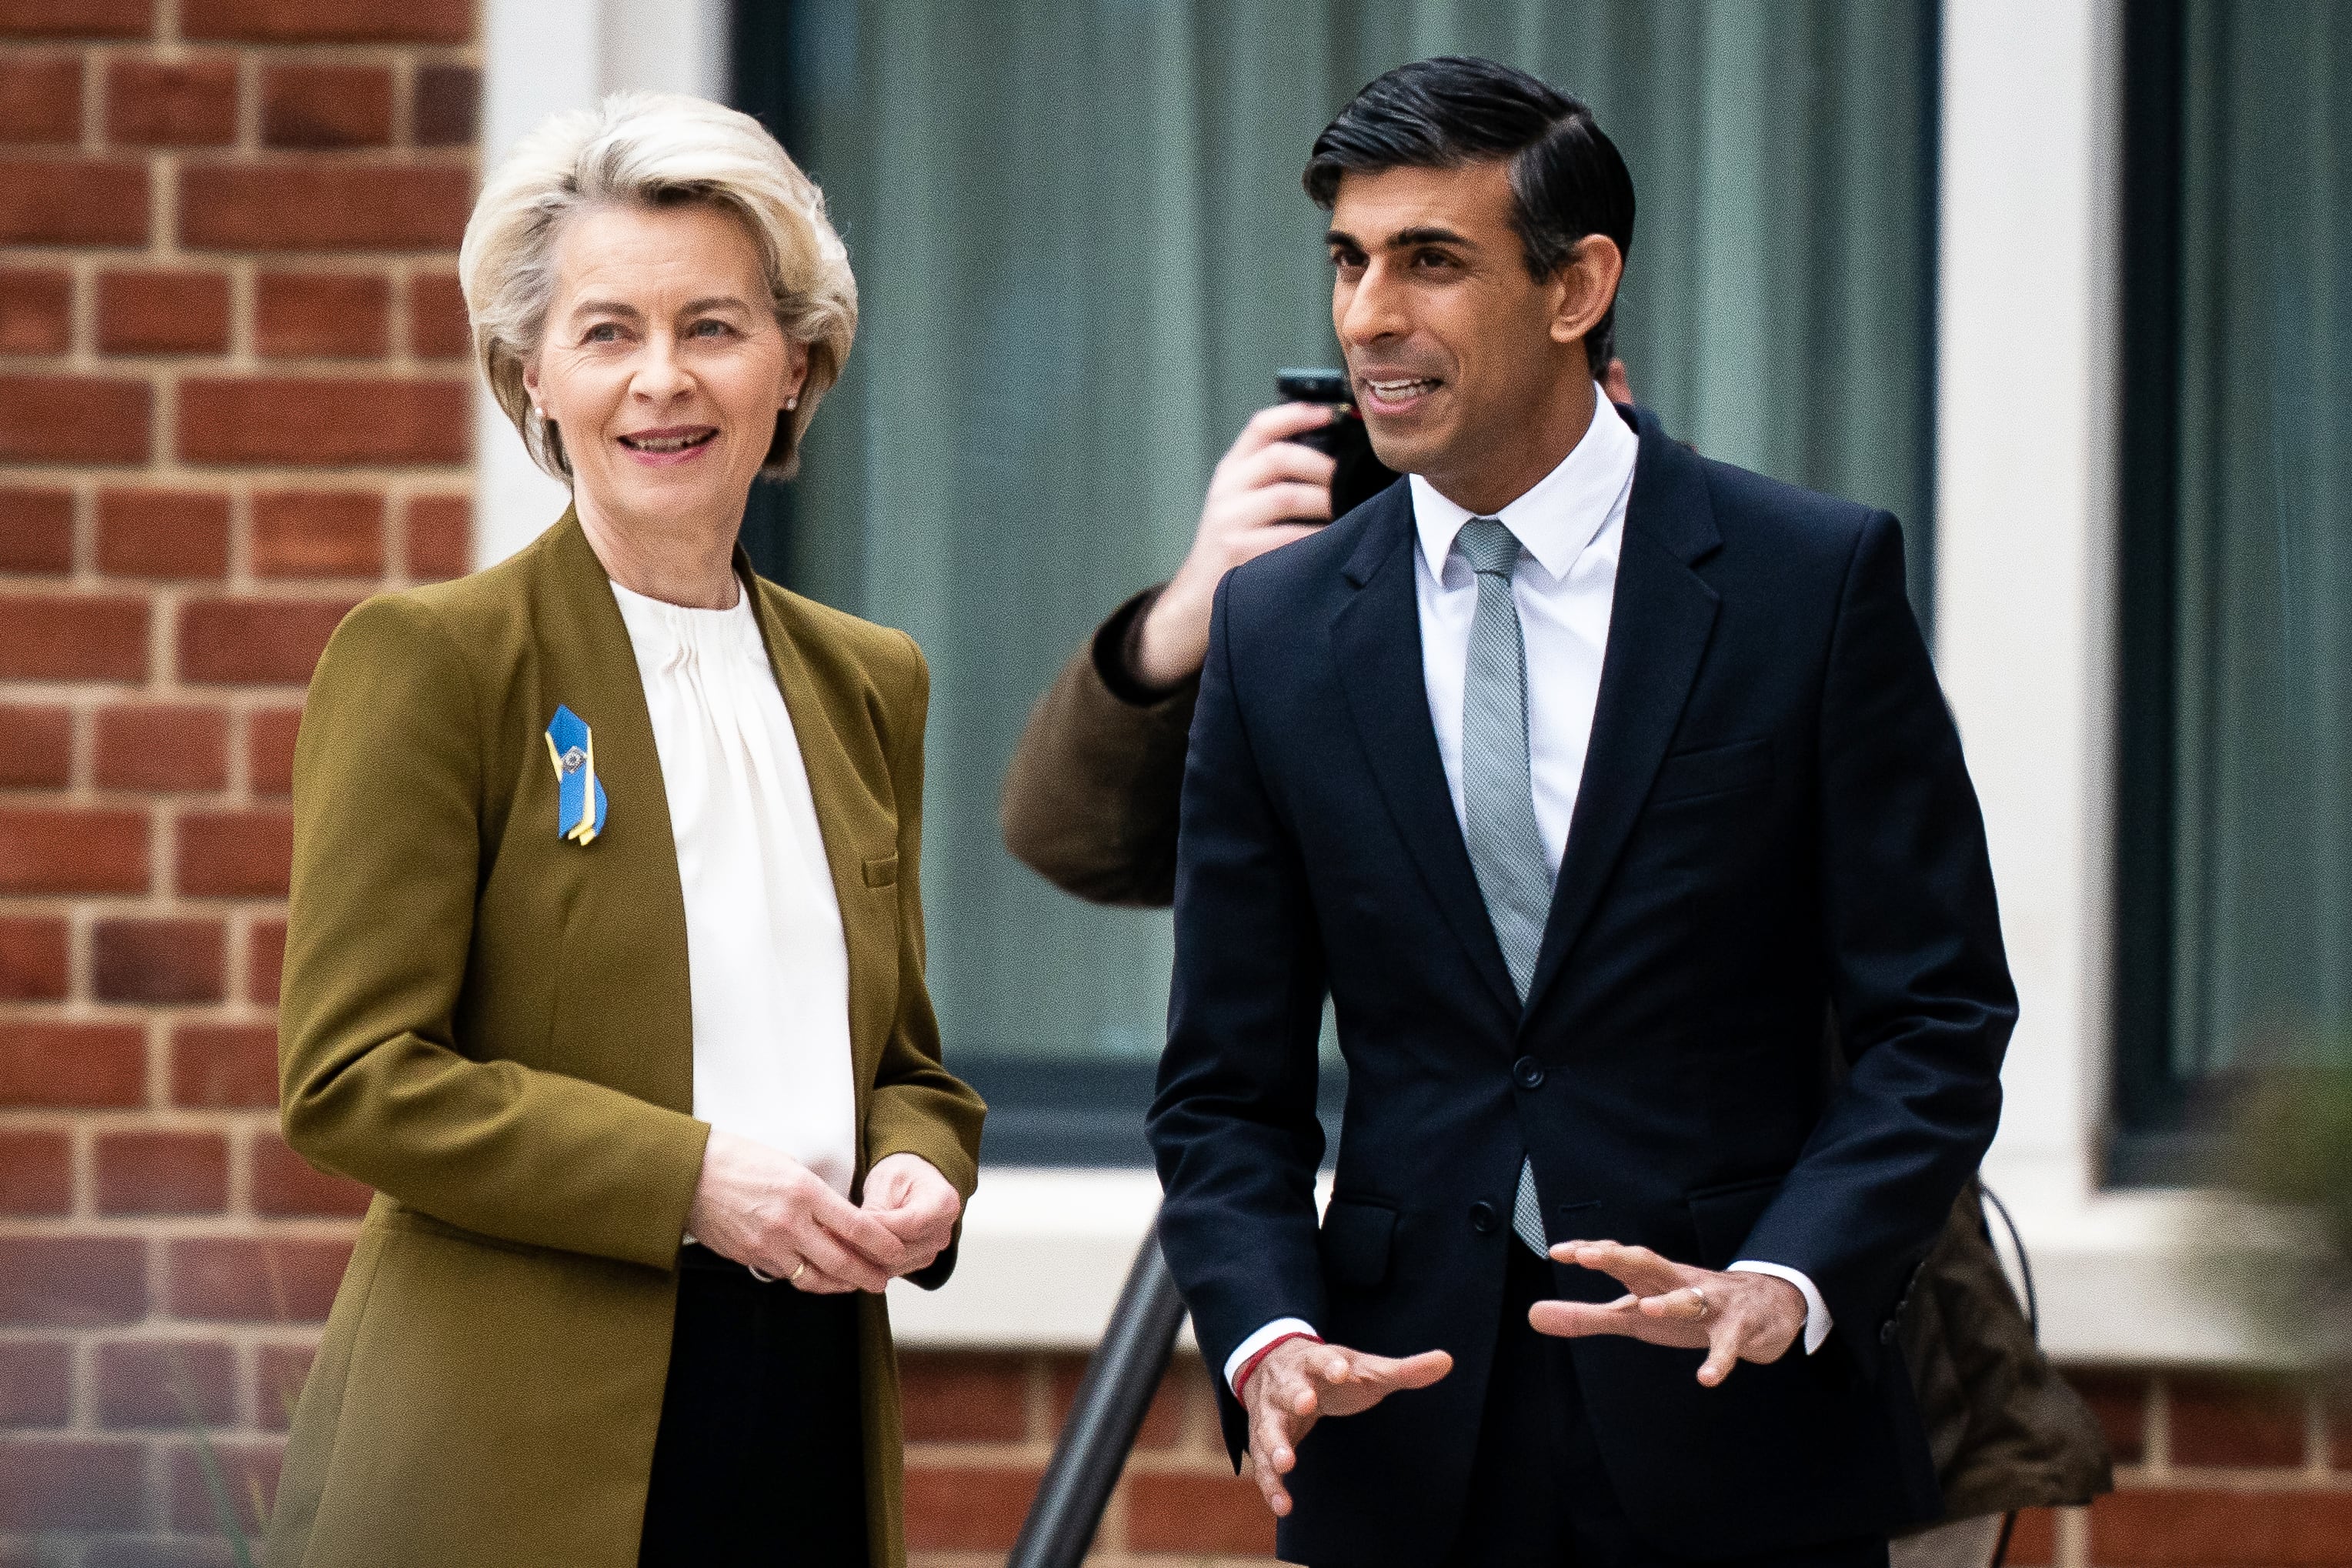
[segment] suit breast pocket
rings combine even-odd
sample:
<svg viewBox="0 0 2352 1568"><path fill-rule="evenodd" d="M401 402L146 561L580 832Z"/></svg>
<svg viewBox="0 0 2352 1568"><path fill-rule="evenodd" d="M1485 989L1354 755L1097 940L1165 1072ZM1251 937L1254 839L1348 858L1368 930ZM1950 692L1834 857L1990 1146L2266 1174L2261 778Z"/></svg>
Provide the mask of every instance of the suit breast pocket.
<svg viewBox="0 0 2352 1568"><path fill-rule="evenodd" d="M1771 742L1768 737L1671 753L1660 767L1649 804L1658 806L1743 794L1769 786L1773 777Z"/></svg>
<svg viewBox="0 0 2352 1568"><path fill-rule="evenodd" d="M1370 1289L1383 1284L1389 1276L1397 1211L1386 1205L1335 1196L1328 1205L1319 1237L1319 1252L1328 1280L1358 1289Z"/></svg>

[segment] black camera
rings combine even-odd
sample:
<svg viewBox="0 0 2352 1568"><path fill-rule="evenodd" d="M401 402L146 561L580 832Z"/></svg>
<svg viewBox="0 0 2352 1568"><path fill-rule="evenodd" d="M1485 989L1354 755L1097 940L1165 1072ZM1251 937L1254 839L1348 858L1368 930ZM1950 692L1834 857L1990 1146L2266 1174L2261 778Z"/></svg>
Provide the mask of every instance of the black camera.
<svg viewBox="0 0 2352 1568"><path fill-rule="evenodd" d="M1400 476L1381 464L1372 449L1344 371L1327 369L1286 369L1276 372L1277 395L1286 401L1320 404L1334 409L1332 423L1289 438L1334 458L1336 467L1330 485L1333 519L1339 518L1392 484Z"/></svg>

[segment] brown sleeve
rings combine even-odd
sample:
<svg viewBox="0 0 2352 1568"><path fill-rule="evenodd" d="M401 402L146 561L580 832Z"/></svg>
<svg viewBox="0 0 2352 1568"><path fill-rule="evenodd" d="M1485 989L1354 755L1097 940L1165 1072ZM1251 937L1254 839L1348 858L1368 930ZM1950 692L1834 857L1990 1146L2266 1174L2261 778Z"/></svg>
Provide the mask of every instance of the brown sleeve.
<svg viewBox="0 0 2352 1568"><path fill-rule="evenodd" d="M1164 907L1172 901L1179 801L1189 729L1198 689L1197 676L1171 690L1157 694L1139 685L1129 666L1131 633L1160 591L1154 587L1122 605L1074 655L1034 710L1005 777L1000 814L1009 851L1057 887L1090 902L1133 907Z"/></svg>

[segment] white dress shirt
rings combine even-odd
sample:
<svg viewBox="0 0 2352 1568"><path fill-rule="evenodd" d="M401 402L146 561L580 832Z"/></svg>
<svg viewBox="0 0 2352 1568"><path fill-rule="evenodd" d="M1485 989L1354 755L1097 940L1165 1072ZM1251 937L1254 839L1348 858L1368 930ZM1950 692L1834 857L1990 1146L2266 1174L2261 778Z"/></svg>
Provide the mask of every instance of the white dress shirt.
<svg viewBox="0 0 2352 1568"><path fill-rule="evenodd" d="M803 760L745 587L729 611L692 609L642 595L612 584L633 647L654 731L684 895L692 1017L693 1115L799 1160L845 1198L855 1175L856 1108L847 1016L848 965L845 931Z"/></svg>
<svg viewBox="0 0 2352 1568"><path fill-rule="evenodd" d="M1549 870L1555 879L1562 860L1590 744L1639 439L1596 385L1595 416L1578 444L1554 469L1495 515L1524 546L1511 583L1526 649L1528 739L1533 806ZM1444 496L1420 474L1408 476L1417 543L1413 563L1425 688L1438 750L1458 822L1463 819L1462 714L1469 642L1476 610L1476 574L1453 547L1460 529L1476 514ZM1806 1350L1816 1351L1831 1329L1830 1314L1815 1285L1801 1271L1778 1264L1741 1260L1730 1269L1769 1274L1798 1287L1807 1303ZM1243 1342L1225 1363L1227 1382L1263 1347L1286 1335L1314 1332L1303 1321L1286 1318L1265 1325Z"/></svg>

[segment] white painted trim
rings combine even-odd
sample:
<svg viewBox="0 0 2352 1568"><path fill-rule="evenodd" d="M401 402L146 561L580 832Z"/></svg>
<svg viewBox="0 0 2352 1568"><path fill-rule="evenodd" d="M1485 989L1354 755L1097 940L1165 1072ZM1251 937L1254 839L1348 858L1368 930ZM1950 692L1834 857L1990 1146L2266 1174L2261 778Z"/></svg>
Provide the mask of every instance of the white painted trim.
<svg viewBox="0 0 2352 1568"><path fill-rule="evenodd" d="M486 170L551 114L593 105L605 92L632 88L723 98L726 85L728 7L725 0L602 0L591 6L575 0L486 0L481 149ZM503 413L478 383L475 398L476 500L475 565L490 565L520 549L561 514L570 500L566 488L533 466Z"/></svg>
<svg viewBox="0 0 2352 1568"><path fill-rule="evenodd" d="M964 1242L950 1282L937 1290L919 1290L901 1279L888 1289L891 1331L907 1347L1005 1347L1009 1350L1094 1350L1160 1204L1160 1178L1147 1171L1000 1171L990 1167L964 1215ZM1331 1200L1331 1173L1314 1183L1317 1208ZM1186 1321L1180 1344L1192 1344L1192 1324Z"/></svg>
<svg viewBox="0 0 2352 1568"><path fill-rule="evenodd" d="M2210 1294L2211 1239L2227 1226L2247 1224L2200 1195L2168 1193L2099 1193L2068 1203L2063 1183L2011 1167L1996 1178L2028 1234L2046 1343L2062 1361L2230 1365L2281 1361L2239 1311ZM895 1336L907 1348L1087 1351L1099 1339L1160 1197L1157 1179L1149 1170L988 1170L967 1212L958 1269L946 1287L928 1293L900 1280L890 1288ZM1318 1186L1318 1201L1328 1200L1328 1177Z"/></svg>
<svg viewBox="0 0 2352 1568"><path fill-rule="evenodd" d="M921 1347L984 1346L1087 1350L1098 1340L1160 1198L1157 1177L1148 1170L1004 1170L988 1169L967 1210L956 1272L945 1286L929 1293L899 1280L890 1287L889 1302L894 1335L901 1345Z"/></svg>
<svg viewBox="0 0 2352 1568"><path fill-rule="evenodd" d="M2114 400L2110 314L2113 207L2107 169L2105 0L1979 0L1945 8L1938 334L1937 636L1939 672L1958 721L1985 815L2022 1014L2005 1077L2010 1093L1997 1156L2041 1162L2030 1203L2053 1181L2079 1196L2091 1181L2107 1028L2105 886L2112 792L2106 775L2115 458L2107 413Z"/></svg>
<svg viewBox="0 0 2352 1568"><path fill-rule="evenodd" d="M957 1270L948 1284L932 1293L896 1281L888 1293L894 1335L901 1345L920 1348L988 1347L1089 1351L1099 1338L1160 1199L1157 1175L1142 1169L1054 1170L988 1169L966 1213ZM1329 1199L1330 1175L1326 1172L1317 1185L1318 1208ZM1189 1321L1180 1343L1193 1344Z"/></svg>
<svg viewBox="0 0 2352 1568"><path fill-rule="evenodd" d="M2120 66L2120 0L1969 0L1944 6L1938 319L1937 658L1984 808L2021 1015L2004 1075L2007 1103L1986 1176L2014 1211L2038 1272L2047 1346L2063 1360L2212 1363L2260 1359L2252 1327L2210 1285L2211 1205L2192 1193L2102 1191L2098 1178L2109 1113L2116 635Z"/></svg>

